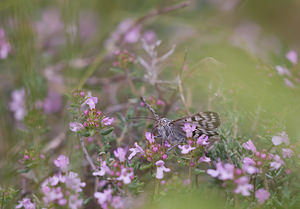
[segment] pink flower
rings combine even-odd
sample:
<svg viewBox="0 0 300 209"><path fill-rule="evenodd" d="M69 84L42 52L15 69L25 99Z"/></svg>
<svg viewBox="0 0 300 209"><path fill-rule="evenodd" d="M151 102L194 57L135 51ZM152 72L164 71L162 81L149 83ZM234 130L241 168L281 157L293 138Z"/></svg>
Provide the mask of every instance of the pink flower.
<svg viewBox="0 0 300 209"><path fill-rule="evenodd" d="M221 180L233 180L234 178L234 165L227 163L223 166L221 162L218 162L216 165L216 170L210 169L207 170L207 174L208 174L213 177L217 177Z"/></svg>
<svg viewBox="0 0 300 209"><path fill-rule="evenodd" d="M113 123L114 119L115 118L106 117L102 119L101 123L106 126L111 125Z"/></svg>
<svg viewBox="0 0 300 209"><path fill-rule="evenodd" d="M185 145L181 146L183 145L178 145L178 149L179 147L181 149L181 153L183 154L187 154L191 151L197 148L193 147L189 146L191 145Z"/></svg>
<svg viewBox="0 0 300 209"><path fill-rule="evenodd" d="M243 169L246 173L251 174L257 173L260 171L255 167L256 163L252 158L246 157L243 160Z"/></svg>
<svg viewBox="0 0 300 209"><path fill-rule="evenodd" d="M136 143L138 142L135 142L135 148L130 148L129 151L133 152L129 155L128 160L130 160L138 153L144 154L144 150Z"/></svg>
<svg viewBox="0 0 300 209"><path fill-rule="evenodd" d="M292 150L288 148L283 148L282 151L282 156L285 158L291 158L293 155L293 150Z"/></svg>
<svg viewBox="0 0 300 209"><path fill-rule="evenodd" d="M272 141L275 146L277 146L281 144L283 142L288 146L290 142L289 141L288 134L287 136L286 132L281 132L279 136L274 136L272 137Z"/></svg>
<svg viewBox="0 0 300 209"><path fill-rule="evenodd" d="M135 27L126 33L124 39L127 43L134 43L138 41L140 37L140 31L141 27L139 26L137 26Z"/></svg>
<svg viewBox="0 0 300 209"><path fill-rule="evenodd" d="M164 172L168 172L172 171L170 169L165 167L164 164L165 164L164 161L160 160L155 163L157 167L156 178L158 179L162 179L164 176Z"/></svg>
<svg viewBox="0 0 300 209"><path fill-rule="evenodd" d="M114 152L115 157L119 159L121 161L119 162L124 162L126 160L126 156L125 158L127 151L126 150L120 147L118 147L116 151L115 149Z"/></svg>
<svg viewBox="0 0 300 209"><path fill-rule="evenodd" d="M78 195L78 194L74 195L70 195L69 200L69 208L72 209L78 209L82 207L83 203L83 199L80 199Z"/></svg>
<svg viewBox="0 0 300 209"><path fill-rule="evenodd" d="M263 204L265 201L266 200L270 197L270 193L264 189L262 188L260 189L259 189L255 192L255 196L260 204Z"/></svg>
<svg viewBox="0 0 300 209"><path fill-rule="evenodd" d="M31 202L32 201L28 198L25 198L20 201L18 201L18 205L15 207L18 209L24 207L24 209L35 209L35 204Z"/></svg>
<svg viewBox="0 0 300 209"><path fill-rule="evenodd" d="M107 204L107 202L111 201L112 195L112 191L109 187L109 189L107 189L102 192L96 192L94 193L94 197L96 198L98 202L101 206L103 208L108 208L106 204Z"/></svg>
<svg viewBox="0 0 300 209"><path fill-rule="evenodd" d="M51 186L55 186L59 184L57 183L65 183L65 176L64 176L61 174L56 174L58 175L54 175L53 177L48 178L48 182Z"/></svg>
<svg viewBox="0 0 300 209"><path fill-rule="evenodd" d="M207 136L203 134L203 135L200 136L197 140L197 144L201 146L201 145L204 146L208 145L209 144L208 140L208 136Z"/></svg>
<svg viewBox="0 0 300 209"><path fill-rule="evenodd" d="M155 139L153 134L150 132L146 132L145 135L146 138L149 142L151 144L155 143Z"/></svg>
<svg viewBox="0 0 300 209"><path fill-rule="evenodd" d="M246 149L252 151L254 154L256 152L256 148L252 141L250 140L248 140L245 144L244 142L242 146Z"/></svg>
<svg viewBox="0 0 300 209"><path fill-rule="evenodd" d="M205 156L204 154L201 158L200 156L200 160L199 158L198 162L204 162L208 163L212 161L211 160L210 158Z"/></svg>
<svg viewBox="0 0 300 209"><path fill-rule="evenodd" d="M291 74L289 70L285 67L279 66L275 66L275 68L277 71L279 75L286 75L291 76Z"/></svg>
<svg viewBox="0 0 300 209"><path fill-rule="evenodd" d="M191 125L190 123L185 123L183 129L186 133L186 135L188 138L192 137L193 131L197 130L196 129L196 125L194 124Z"/></svg>
<svg viewBox="0 0 300 209"><path fill-rule="evenodd" d="M89 96L85 103L88 105L91 110L94 109L95 109L95 107L98 102L98 101L97 97L95 97Z"/></svg>
<svg viewBox="0 0 300 209"><path fill-rule="evenodd" d="M131 169L125 168L124 167L121 171L121 175L117 178L117 180L122 181L123 181L124 184L130 184L132 179L133 179L134 175L133 171L129 171L129 172L127 171Z"/></svg>
<svg viewBox="0 0 300 209"><path fill-rule="evenodd" d="M237 188L233 191L238 194L242 194L244 196L249 196L250 194L250 192L249 191L253 189L253 185L251 184L249 184L249 178L245 176L243 176L241 177L234 182L237 183Z"/></svg>
<svg viewBox="0 0 300 209"><path fill-rule="evenodd" d="M156 103L157 105L164 106L166 105L165 102L159 99L156 101Z"/></svg>
<svg viewBox="0 0 300 209"><path fill-rule="evenodd" d="M100 170L98 171L93 172L93 176L103 176L107 173L110 173L111 172L109 168L106 164L106 161L102 161L101 164Z"/></svg>
<svg viewBox="0 0 300 209"><path fill-rule="evenodd" d="M66 175L65 183L67 188L71 189L76 192L79 193L77 192L82 192L82 187L85 187L86 185L86 183L85 182L81 182L80 178L79 178L77 173L71 172L69 172L68 175Z"/></svg>
<svg viewBox="0 0 300 209"><path fill-rule="evenodd" d="M154 31L152 30L147 30L149 31L145 31L144 35L143 33L143 38L146 43L150 44L155 42L157 38L156 39L156 35Z"/></svg>
<svg viewBox="0 0 300 209"><path fill-rule="evenodd" d="M26 102L26 96L25 89L23 88L19 90L14 90L11 95L12 100L9 105L9 107L10 111L14 112L14 116L16 120L23 120L27 113L26 109L26 105L25 100Z"/></svg>
<svg viewBox="0 0 300 209"><path fill-rule="evenodd" d="M116 196L112 197L112 199L110 203L111 206L116 209L120 209L125 208L126 201L124 197L123 199L121 196Z"/></svg>
<svg viewBox="0 0 300 209"><path fill-rule="evenodd" d="M10 43L8 42L6 38L5 32L1 27L0 29L0 59L6 59L9 53L12 51Z"/></svg>
<svg viewBox="0 0 300 209"><path fill-rule="evenodd" d="M270 163L271 170L272 169L279 169L284 163L281 159L279 155L276 155L273 157L274 161Z"/></svg>
<svg viewBox="0 0 300 209"><path fill-rule="evenodd" d="M289 51L286 55L286 57L292 64L296 65L298 61L297 53L294 51L293 50Z"/></svg>
<svg viewBox="0 0 300 209"><path fill-rule="evenodd" d="M80 123L78 122L70 122L69 125L69 129L73 132L77 132L85 127Z"/></svg>
<svg viewBox="0 0 300 209"><path fill-rule="evenodd" d="M67 167L69 163L69 159L68 157L64 155L61 155L55 160L54 161L55 166L59 168L64 172L68 171L67 170Z"/></svg>
<svg viewBox="0 0 300 209"><path fill-rule="evenodd" d="M294 88L294 83L290 80L286 78L284 78L284 82L287 87Z"/></svg>

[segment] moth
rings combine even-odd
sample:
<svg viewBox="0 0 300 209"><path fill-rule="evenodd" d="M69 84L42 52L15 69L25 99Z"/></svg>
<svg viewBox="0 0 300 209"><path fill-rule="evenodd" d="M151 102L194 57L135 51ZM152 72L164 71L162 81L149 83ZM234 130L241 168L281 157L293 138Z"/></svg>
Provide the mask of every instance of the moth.
<svg viewBox="0 0 300 209"><path fill-rule="evenodd" d="M161 118L154 110L145 100L142 96L141 98L142 102L144 103L147 109L151 112L154 117L155 121L155 125L152 132L153 134L156 130L157 134L154 138L161 138L163 142L167 140L170 144L175 145L179 144L185 141L186 137L186 133L183 129L185 123L194 124L196 127L195 131L193 131L192 137L196 139L197 138L204 134L210 137L217 135L216 129L221 125L219 114L215 112L205 111L207 112L200 112L190 116L186 116L175 120L171 120L167 118Z"/></svg>

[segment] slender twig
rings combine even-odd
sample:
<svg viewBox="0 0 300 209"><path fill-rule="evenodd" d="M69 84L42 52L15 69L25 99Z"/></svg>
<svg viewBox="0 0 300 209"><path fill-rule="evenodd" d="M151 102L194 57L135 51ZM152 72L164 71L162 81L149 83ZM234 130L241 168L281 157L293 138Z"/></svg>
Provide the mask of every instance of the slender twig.
<svg viewBox="0 0 300 209"><path fill-rule="evenodd" d="M133 93L136 97L139 97L139 93L135 86L134 85L130 77L129 71L130 70L126 69L125 68L127 81Z"/></svg>
<svg viewBox="0 0 300 209"><path fill-rule="evenodd" d="M189 167L189 178L191 187L192 187L192 183L193 171L193 167L190 165ZM191 164L193 161L193 160L191 157L190 164Z"/></svg>
<svg viewBox="0 0 300 209"><path fill-rule="evenodd" d="M155 198L158 194L159 190L159 181L160 183L159 179L155 178L155 185L154 196Z"/></svg>
<svg viewBox="0 0 300 209"><path fill-rule="evenodd" d="M183 92L182 82L180 76L178 76L177 79L178 87L181 99L184 105L186 114L191 115L191 114L187 105L186 102Z"/></svg>
<svg viewBox="0 0 300 209"><path fill-rule="evenodd" d="M96 167L88 153L83 140L82 137L80 137L80 141L82 149L84 153L86 159L89 163L92 169L95 170L96 170Z"/></svg>
<svg viewBox="0 0 300 209"><path fill-rule="evenodd" d="M126 124L123 129L121 134L119 138L117 138L117 145L119 146L123 140L125 135L127 131L127 124Z"/></svg>

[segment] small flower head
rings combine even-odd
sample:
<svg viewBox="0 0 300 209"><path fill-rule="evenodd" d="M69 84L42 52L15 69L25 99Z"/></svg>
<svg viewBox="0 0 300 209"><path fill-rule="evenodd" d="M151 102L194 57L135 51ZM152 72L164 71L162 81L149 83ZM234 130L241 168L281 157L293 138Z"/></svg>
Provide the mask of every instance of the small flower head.
<svg viewBox="0 0 300 209"><path fill-rule="evenodd" d="M202 157L201 156L198 162L204 162L208 163L212 161L211 160L210 158L205 156L204 154Z"/></svg>
<svg viewBox="0 0 300 209"><path fill-rule="evenodd" d="M170 172L170 169L165 167L164 164L165 164L164 161L160 160L155 163L157 167L156 178L158 179L162 179L164 176L164 172Z"/></svg>
<svg viewBox="0 0 300 209"><path fill-rule="evenodd" d="M207 136L203 134L203 135L200 136L197 140L197 144L201 146L205 146L209 144L208 140L208 136Z"/></svg>
<svg viewBox="0 0 300 209"><path fill-rule="evenodd" d="M93 108L94 110L96 105L98 102L98 98L96 97L89 96L87 100L86 99L86 103L92 111Z"/></svg>
<svg viewBox="0 0 300 209"><path fill-rule="evenodd" d="M270 197L270 193L264 189L262 188L260 189L259 189L255 192L255 196L259 203L262 204Z"/></svg>
<svg viewBox="0 0 300 209"><path fill-rule="evenodd" d="M126 156L127 151L124 149L120 147L118 147L117 150L114 150L114 154L116 158L117 158L121 161L119 162L125 162L126 158L125 156Z"/></svg>
<svg viewBox="0 0 300 209"><path fill-rule="evenodd" d="M284 163L281 159L279 155L276 155L273 157L274 161L270 163L271 170L272 169L279 169Z"/></svg>
<svg viewBox="0 0 300 209"><path fill-rule="evenodd" d="M288 148L283 148L282 151L282 156L285 158L291 158L292 157L294 152L292 152L294 151Z"/></svg>
<svg viewBox="0 0 300 209"><path fill-rule="evenodd" d="M292 50L290 51L286 54L286 58L293 64L296 65L298 61L298 57L296 52Z"/></svg>
<svg viewBox="0 0 300 209"><path fill-rule="evenodd" d="M145 135L146 138L150 144L154 144L155 142L155 140L154 135L150 132L146 132Z"/></svg>
<svg viewBox="0 0 300 209"><path fill-rule="evenodd" d="M197 148L193 147L189 146L191 145L178 145L178 148L181 149L181 153L183 154L187 154L191 151Z"/></svg>
<svg viewBox="0 0 300 209"><path fill-rule="evenodd" d="M131 148L128 150L132 152L131 153L128 158L128 160L130 160L138 153L144 154L145 153L143 149L136 143L138 142L135 142L135 148Z"/></svg>
<svg viewBox="0 0 300 209"><path fill-rule="evenodd" d="M248 140L245 144L244 142L242 146L246 149L252 151L254 154L256 152L256 148L252 141L250 140Z"/></svg>
<svg viewBox="0 0 300 209"><path fill-rule="evenodd" d="M241 177L234 182L237 184L237 188L233 191L238 194L242 194L244 196L249 196L250 194L250 190L254 189L252 184L249 184L249 178L245 176L243 176Z"/></svg>
<svg viewBox="0 0 300 209"><path fill-rule="evenodd" d="M69 159L68 157L64 155L61 155L55 160L54 161L55 166L59 168L64 172L68 171L67 170L67 167L69 163Z"/></svg>
<svg viewBox="0 0 300 209"><path fill-rule="evenodd" d="M25 198L20 201L18 201L18 205L16 207L17 209L21 208L28 209L34 209L36 208L34 202L33 204L29 198Z"/></svg>
<svg viewBox="0 0 300 209"><path fill-rule="evenodd" d="M196 125L195 124L185 123L183 129L186 133L186 135L188 138L192 137L193 131L197 130L196 129Z"/></svg>
<svg viewBox="0 0 300 209"><path fill-rule="evenodd" d="M124 184L130 184L132 179L133 179L134 175L133 171L131 171L131 169L126 168L122 168L121 173L121 174L117 179L117 180L122 181L123 181Z"/></svg>
<svg viewBox="0 0 300 209"><path fill-rule="evenodd" d="M111 172L109 168L106 164L106 161L102 161L101 164L100 170L98 171L93 172L93 176L103 176L107 173L110 173Z"/></svg>
<svg viewBox="0 0 300 209"><path fill-rule="evenodd" d="M289 143L289 139L287 134L285 133L287 132L283 132L281 133L277 136L273 136L272 139L273 144L276 146L277 146L284 142L288 147Z"/></svg>
<svg viewBox="0 0 300 209"><path fill-rule="evenodd" d="M103 125L108 126L112 124L114 120L114 118L106 117L104 118L103 118L101 122Z"/></svg>
<svg viewBox="0 0 300 209"><path fill-rule="evenodd" d="M77 132L85 127L80 123L78 122L70 122L69 125L70 130L73 132Z"/></svg>

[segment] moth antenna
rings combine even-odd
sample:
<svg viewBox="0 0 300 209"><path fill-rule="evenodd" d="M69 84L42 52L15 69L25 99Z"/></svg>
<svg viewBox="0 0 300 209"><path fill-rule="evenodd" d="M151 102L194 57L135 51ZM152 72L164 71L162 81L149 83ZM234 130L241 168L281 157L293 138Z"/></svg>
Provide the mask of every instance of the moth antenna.
<svg viewBox="0 0 300 209"><path fill-rule="evenodd" d="M150 119L156 121L156 119L154 118L143 116L139 116L135 117L127 118L131 120L132 119Z"/></svg>
<svg viewBox="0 0 300 209"><path fill-rule="evenodd" d="M141 100L145 105L148 110L150 110L150 111L153 115L157 121L161 118L158 116L158 115L151 106L147 103L143 97L141 97Z"/></svg>

